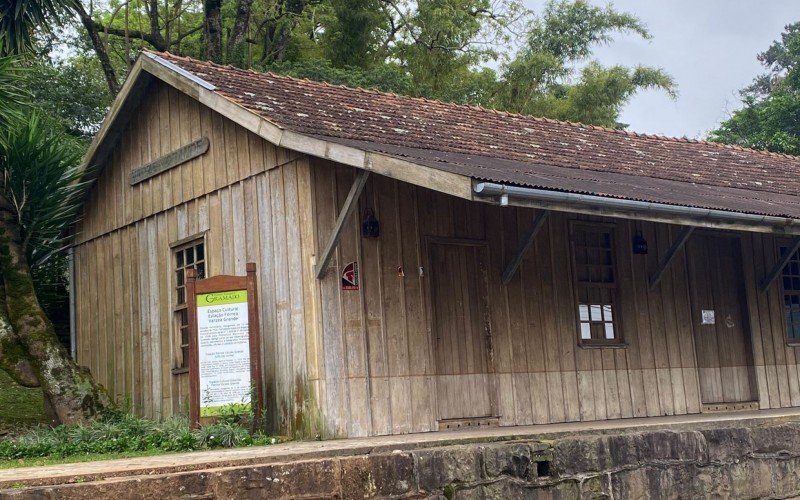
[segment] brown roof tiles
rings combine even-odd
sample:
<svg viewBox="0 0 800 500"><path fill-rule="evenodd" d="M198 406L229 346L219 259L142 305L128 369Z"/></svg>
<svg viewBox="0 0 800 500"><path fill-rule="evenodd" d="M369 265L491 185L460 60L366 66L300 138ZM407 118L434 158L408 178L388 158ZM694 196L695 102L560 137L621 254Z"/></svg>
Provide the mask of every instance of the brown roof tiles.
<svg viewBox="0 0 800 500"><path fill-rule="evenodd" d="M355 89L272 74L242 70L162 53L156 54L216 86L217 93L289 130L408 159L417 163L479 179L524 186L733 211L800 218L800 158L683 138L672 138L629 132L404 96L363 89Z"/></svg>

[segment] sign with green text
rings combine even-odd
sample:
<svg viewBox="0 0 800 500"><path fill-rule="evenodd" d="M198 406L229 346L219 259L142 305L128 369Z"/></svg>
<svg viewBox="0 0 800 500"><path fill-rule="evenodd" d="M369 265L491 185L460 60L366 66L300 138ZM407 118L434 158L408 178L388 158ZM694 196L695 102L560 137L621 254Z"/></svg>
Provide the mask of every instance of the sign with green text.
<svg viewBox="0 0 800 500"><path fill-rule="evenodd" d="M197 295L197 321L199 384L200 396L200 417L219 416L226 407L238 412L250 411L251 386L247 289L231 291L201 294Z"/></svg>
<svg viewBox="0 0 800 500"><path fill-rule="evenodd" d="M260 417L263 406L263 385L261 380L260 349L255 264L247 263L247 276L216 276L197 281L194 269L187 270L187 282L189 322L190 419L193 426L199 425L202 419L208 419L228 413L243 413L252 411L256 417Z"/></svg>

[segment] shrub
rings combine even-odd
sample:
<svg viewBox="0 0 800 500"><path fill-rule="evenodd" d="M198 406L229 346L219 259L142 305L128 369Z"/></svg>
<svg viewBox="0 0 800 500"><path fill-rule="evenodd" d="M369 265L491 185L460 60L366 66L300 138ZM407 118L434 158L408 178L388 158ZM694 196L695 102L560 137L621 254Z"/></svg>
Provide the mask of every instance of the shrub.
<svg viewBox="0 0 800 500"><path fill-rule="evenodd" d="M138 417L126 412L112 411L101 418L84 425L63 425L55 427L39 427L17 437L0 441L0 460L7 460L46 457L63 458L77 455L153 451L169 452L273 444L278 440L259 431L251 432L241 423L229 418L221 419L217 422L197 429L191 429L186 418L176 417L160 422Z"/></svg>

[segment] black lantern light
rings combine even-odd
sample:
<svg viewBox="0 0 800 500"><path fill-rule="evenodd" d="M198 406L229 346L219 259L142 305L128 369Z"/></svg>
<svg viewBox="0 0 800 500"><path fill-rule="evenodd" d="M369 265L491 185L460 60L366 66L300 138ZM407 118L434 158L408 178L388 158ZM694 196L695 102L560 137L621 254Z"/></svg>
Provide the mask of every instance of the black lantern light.
<svg viewBox="0 0 800 500"><path fill-rule="evenodd" d="M646 240L643 236L641 231L637 231L633 239L632 246L633 252L634 254L645 255L648 253L648 244Z"/></svg>
<svg viewBox="0 0 800 500"><path fill-rule="evenodd" d="M380 228L379 221L375 217L372 209L367 208L365 211L364 217L362 225L362 233L363 237L368 238L377 238L380 233Z"/></svg>

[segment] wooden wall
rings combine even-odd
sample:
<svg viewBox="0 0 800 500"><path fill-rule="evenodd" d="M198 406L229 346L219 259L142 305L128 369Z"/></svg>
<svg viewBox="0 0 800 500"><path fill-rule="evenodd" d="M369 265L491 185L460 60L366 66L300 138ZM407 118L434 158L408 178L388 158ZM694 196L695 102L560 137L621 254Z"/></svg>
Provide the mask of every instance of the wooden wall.
<svg viewBox="0 0 800 500"><path fill-rule="evenodd" d="M351 436L416 432L437 429L437 372L431 336L431 315L426 297L430 281L418 269L426 265L425 237L461 238L487 240L490 249L489 292L500 425L514 425L697 413L701 410L685 252L679 253L657 287L649 291L648 279L680 230L678 226L553 213L509 285L503 287L499 277L535 218L534 210L492 206L468 201L372 175L360 200L359 214L370 206L381 223L381 237L374 239L361 238L358 216L347 226L329 273L321 283L322 350L317 358L318 372L309 376L318 387L328 435ZM578 348L568 235L569 222L572 218L615 223L621 322L626 349ZM767 236L744 235L742 242L761 408L797 405L798 371L794 349L785 346L779 285L766 294L755 294L755 283L775 259L773 239ZM324 243L353 178L353 170L312 159L318 242ZM338 279L342 264L353 261L360 262L361 291L341 290ZM649 255L632 255L630 242L636 230L642 231L650 246Z"/></svg>
<svg viewBox="0 0 800 500"><path fill-rule="evenodd" d="M78 362L89 367L97 379L119 400L129 399L137 412L158 418L187 412L188 374L173 374L179 352L173 307L175 300L171 243L193 236L205 234L208 274L245 274L245 262L257 262L259 279L264 365L268 410L275 429L290 434L299 425L312 435L315 430L313 395L306 388L306 353L315 351L306 345L306 334L313 335L312 316L304 313L313 297L310 280L303 277L312 271L308 259L302 260L300 249L314 247L310 218L310 170L306 157L275 147L173 89L159 84L148 90L146 101L132 120L85 206L84 215L78 226L75 250ZM211 140L207 154L132 187L128 186L128 172L203 135Z"/></svg>
<svg viewBox="0 0 800 500"><path fill-rule="evenodd" d="M171 244L194 235L205 234L209 274L243 274L246 261L258 263L264 363L268 410L274 430L305 436L361 436L429 431L437 429L437 369L432 338L425 238L432 237L486 240L489 248L489 303L492 320L494 377L501 426L693 413L701 411L685 252L680 252L655 290L648 290L647 280L681 228L664 225L553 213L509 285L503 287L499 277L534 218L534 210L498 207L464 200L373 174L360 200L359 215L369 205L382 224L379 239L361 238L359 216L349 221L327 275L319 282L313 276L315 256L326 242L354 177L353 169L275 147L177 91L161 84L153 84L91 193L78 226L75 247L78 358L118 399L128 399L137 412L159 418L186 411L188 375L172 373L177 361ZM578 347L567 234L569 221L576 218L616 223L619 300L625 349L585 349ZM741 242L760 407L800 406L800 381L796 348L785 345L780 287L775 285L765 294L756 291L756 284L777 258L776 241L770 235L744 234ZM209 136L211 147L207 154L132 187L127 184L130 171L203 135ZM360 265L361 290L341 290L340 266L354 260ZM630 240L639 229L651 245L648 256L631 255Z"/></svg>

